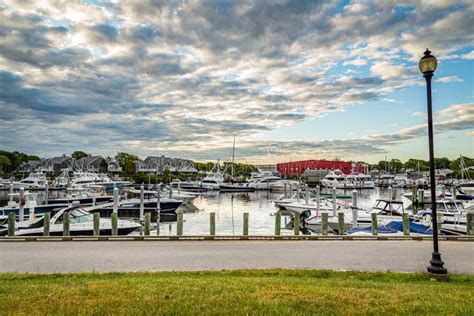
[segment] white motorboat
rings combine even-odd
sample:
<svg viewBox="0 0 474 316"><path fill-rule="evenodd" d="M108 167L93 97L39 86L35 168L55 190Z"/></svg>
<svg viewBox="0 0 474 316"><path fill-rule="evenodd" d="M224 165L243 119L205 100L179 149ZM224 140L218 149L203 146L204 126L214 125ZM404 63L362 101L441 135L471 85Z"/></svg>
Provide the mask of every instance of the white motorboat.
<svg viewBox="0 0 474 316"><path fill-rule="evenodd" d="M345 229L351 228L353 224L353 218L355 212L357 215L357 223L358 227L369 227L372 223L372 215L373 213L377 214L377 225L385 225L394 220L401 220L403 214L408 212L404 209L404 205L402 201L385 199L377 199L374 206L370 210L354 209L350 207L338 209L337 213L344 212L344 223ZM306 221L307 225L312 226L316 229L320 229L322 223L320 214L325 212L329 214L328 221L328 225L332 230L337 231L339 226L338 216L336 216L330 211L325 211L310 217Z"/></svg>
<svg viewBox="0 0 474 316"><path fill-rule="evenodd" d="M93 221L93 215L88 211L94 209L90 209L80 206L75 206L62 209L53 216L50 221L50 236L63 236L63 224L64 214L67 212L70 216L70 235L74 236L93 235L94 228ZM33 222L28 226L24 228L19 228L15 233L16 236L43 236L44 217ZM127 235L141 227L141 224L128 220L119 220L117 222L118 235ZM112 224L110 218L100 218L100 235L112 235Z"/></svg>
<svg viewBox="0 0 474 316"><path fill-rule="evenodd" d="M335 171L331 171L321 180L321 184L323 187L332 188L343 188L344 186L346 176L339 170L333 170Z"/></svg>
<svg viewBox="0 0 474 316"><path fill-rule="evenodd" d="M345 177L345 179L343 183L343 188L346 189L373 189L375 186L374 182L371 176L360 173L351 173Z"/></svg>
<svg viewBox="0 0 474 316"><path fill-rule="evenodd" d="M25 189L44 189L46 186L47 181L46 176L44 173L40 172L33 172L35 173L30 173L28 177L21 180L17 182L13 182L13 188L15 189L19 189L22 187Z"/></svg>
<svg viewBox="0 0 474 316"><path fill-rule="evenodd" d="M220 185L223 184L224 180L224 176L222 170L221 172L219 161L217 161L214 165L212 169L202 181L201 180L200 186L208 190L218 190L220 189Z"/></svg>
<svg viewBox="0 0 474 316"><path fill-rule="evenodd" d="M411 187L411 182L406 175L396 175L393 180L392 185L393 188L406 188Z"/></svg>

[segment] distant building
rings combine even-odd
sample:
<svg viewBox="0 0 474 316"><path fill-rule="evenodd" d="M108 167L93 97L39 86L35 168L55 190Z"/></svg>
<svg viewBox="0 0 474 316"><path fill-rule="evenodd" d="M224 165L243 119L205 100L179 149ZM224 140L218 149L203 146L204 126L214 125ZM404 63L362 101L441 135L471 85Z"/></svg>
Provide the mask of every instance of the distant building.
<svg viewBox="0 0 474 316"><path fill-rule="evenodd" d="M264 171L277 172L277 165L273 164L264 164L262 165L255 165L255 166L258 170L262 172Z"/></svg>
<svg viewBox="0 0 474 316"><path fill-rule="evenodd" d="M35 168L35 171L46 172L55 173L59 173L65 170L72 168L73 164L73 158L69 156L63 155L64 156L45 159L43 160L41 164Z"/></svg>
<svg viewBox="0 0 474 316"><path fill-rule="evenodd" d="M136 172L141 172L161 174L166 170L168 170L172 172L191 173L197 172L197 170L194 166L194 162L190 160L186 159L166 157L164 156L158 157L150 156L143 160L139 160L135 162Z"/></svg>
<svg viewBox="0 0 474 316"><path fill-rule="evenodd" d="M29 160L29 161L21 163L19 167L19 171L24 173L28 173L36 171L38 167L40 167L44 160Z"/></svg>
<svg viewBox="0 0 474 316"><path fill-rule="evenodd" d="M107 168L107 163L104 157L100 156L94 156L88 155L88 156L78 159L75 163L75 168L79 171L100 172L106 172L108 167Z"/></svg>
<svg viewBox="0 0 474 316"><path fill-rule="evenodd" d="M350 174L352 171L357 172L366 172L366 165L361 163L347 162L341 161L319 160L303 160L305 161L288 162L284 163L280 163L276 165L278 171L283 177L287 177L293 174L300 176L307 170L334 170L339 169L345 174Z"/></svg>

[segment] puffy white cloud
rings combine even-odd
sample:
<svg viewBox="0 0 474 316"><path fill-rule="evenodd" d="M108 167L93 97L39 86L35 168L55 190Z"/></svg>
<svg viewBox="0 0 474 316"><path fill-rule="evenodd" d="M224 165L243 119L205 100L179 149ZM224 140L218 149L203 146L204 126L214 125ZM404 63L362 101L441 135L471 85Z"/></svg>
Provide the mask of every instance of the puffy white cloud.
<svg viewBox="0 0 474 316"><path fill-rule="evenodd" d="M447 83L452 82L463 82L463 79L460 78L456 76L448 76L444 77L441 77L436 79L437 82Z"/></svg>
<svg viewBox="0 0 474 316"><path fill-rule="evenodd" d="M472 44L472 3L379 2L352 2L343 7L337 2L302 1L115 1L111 2L63 1L7 1L0 8L0 109L5 115L0 118L0 143L14 147L8 132L21 124L31 128L15 132L25 151L67 151L66 146L101 147L107 153L124 146L141 150L190 151L201 157L226 146L233 133L254 140L258 139L267 131L338 111L346 111L349 106L377 100L392 101L386 94L418 84L412 77L419 74L414 61L425 47L426 32L432 29L439 43L436 53L439 58L453 56L458 49ZM60 136L54 140L47 136L52 125ZM452 77L443 77L439 81L456 80ZM357 72L343 66L357 66ZM384 149L368 146L376 152ZM472 51L462 58L472 58Z"/></svg>

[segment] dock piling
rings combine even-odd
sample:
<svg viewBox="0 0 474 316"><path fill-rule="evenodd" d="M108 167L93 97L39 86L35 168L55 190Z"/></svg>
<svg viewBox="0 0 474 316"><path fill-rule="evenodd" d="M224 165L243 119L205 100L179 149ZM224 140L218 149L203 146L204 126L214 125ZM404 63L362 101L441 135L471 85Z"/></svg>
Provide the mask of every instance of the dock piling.
<svg viewBox="0 0 474 316"><path fill-rule="evenodd" d="M309 203L310 194L309 187L306 183L305 188L305 202L307 206Z"/></svg>
<svg viewBox="0 0 474 316"><path fill-rule="evenodd" d="M24 187L21 187L19 192L19 222L23 222L24 220L24 209L26 201L25 202L24 190L25 192Z"/></svg>
<svg viewBox="0 0 474 316"><path fill-rule="evenodd" d="M376 213L372 213L371 216L371 223L372 231L372 235L378 235L378 226L377 215Z"/></svg>
<svg viewBox="0 0 474 316"><path fill-rule="evenodd" d="M403 213L402 217L403 219L403 233L405 236L409 236L410 234L410 226L409 217L408 213Z"/></svg>
<svg viewBox="0 0 474 316"><path fill-rule="evenodd" d="M278 211L275 215L275 235L278 236L281 234L281 213L279 212Z"/></svg>
<svg viewBox="0 0 474 316"><path fill-rule="evenodd" d="M329 214L326 212L325 212L321 214L321 219L322 223L321 230L322 235L326 236L327 234L328 236L328 220Z"/></svg>
<svg viewBox="0 0 474 316"><path fill-rule="evenodd" d="M161 235L160 234L160 225L161 207L161 198L160 196L161 192L160 188L160 184L158 184L157 187L157 236Z"/></svg>
<svg viewBox="0 0 474 316"><path fill-rule="evenodd" d="M213 236L215 235L216 228L215 223L216 225L215 220L215 212L211 212L210 215L210 235Z"/></svg>
<svg viewBox="0 0 474 316"><path fill-rule="evenodd" d="M50 213L48 212L44 214L43 221L44 221L43 228L43 236L49 236L50 234Z"/></svg>
<svg viewBox="0 0 474 316"><path fill-rule="evenodd" d="M47 181L45 184L45 204L48 204L49 198L49 184Z"/></svg>
<svg viewBox="0 0 474 316"><path fill-rule="evenodd" d="M466 216L466 231L467 235L474 235L474 232L473 213L467 213Z"/></svg>
<svg viewBox="0 0 474 316"><path fill-rule="evenodd" d="M63 215L63 236L70 236L70 216L69 212L64 212Z"/></svg>
<svg viewBox="0 0 474 316"><path fill-rule="evenodd" d="M116 213L112 213L111 216L111 221L112 229L111 233L113 236L117 236L118 234L118 214Z"/></svg>
<svg viewBox="0 0 474 316"><path fill-rule="evenodd" d="M139 215L139 220L141 224L143 224L144 218L144 186L143 181L140 187L140 198ZM143 227L140 227L140 235L143 235Z"/></svg>
<svg viewBox="0 0 474 316"><path fill-rule="evenodd" d="M8 192L10 193L9 196L9 202L11 203L9 203L10 205L13 201L13 192L14 194L13 186L13 182L12 179L9 187L10 191Z"/></svg>
<svg viewBox="0 0 474 316"><path fill-rule="evenodd" d="M294 213L293 217L294 231L294 235L299 235L300 227L300 217L298 213Z"/></svg>
<svg viewBox="0 0 474 316"><path fill-rule="evenodd" d="M113 192L113 213L118 213L119 195L119 191L117 187L114 187Z"/></svg>
<svg viewBox="0 0 474 316"><path fill-rule="evenodd" d="M243 235L246 236L249 234L249 213L245 212L244 214L243 212Z"/></svg>
<svg viewBox="0 0 474 316"><path fill-rule="evenodd" d="M333 207L333 216L336 217L337 215L337 199L336 190L335 186L332 190Z"/></svg>
<svg viewBox="0 0 474 316"><path fill-rule="evenodd" d="M151 215L151 213L150 212L146 212L145 215L144 233L145 236L149 236L150 234Z"/></svg>
<svg viewBox="0 0 474 316"><path fill-rule="evenodd" d="M316 186L316 205L317 215L320 214L320 186L318 186L320 185Z"/></svg>
<svg viewBox="0 0 474 316"><path fill-rule="evenodd" d="M177 211L177 235L179 236L183 235L183 212L181 211Z"/></svg>
<svg viewBox="0 0 474 316"><path fill-rule="evenodd" d="M352 227L357 227L358 225L357 220L358 222L358 218L357 199L357 191L354 189L352 192Z"/></svg>
<svg viewBox="0 0 474 316"><path fill-rule="evenodd" d="M94 213L93 214L93 236L100 236L100 213L96 212Z"/></svg>
<svg viewBox="0 0 474 316"><path fill-rule="evenodd" d="M13 213L9 213L8 216L8 236L10 237L15 235L15 214Z"/></svg>
<svg viewBox="0 0 474 316"><path fill-rule="evenodd" d="M338 215L338 234L340 235L344 235L345 222L344 221L344 214L343 212L339 212Z"/></svg>

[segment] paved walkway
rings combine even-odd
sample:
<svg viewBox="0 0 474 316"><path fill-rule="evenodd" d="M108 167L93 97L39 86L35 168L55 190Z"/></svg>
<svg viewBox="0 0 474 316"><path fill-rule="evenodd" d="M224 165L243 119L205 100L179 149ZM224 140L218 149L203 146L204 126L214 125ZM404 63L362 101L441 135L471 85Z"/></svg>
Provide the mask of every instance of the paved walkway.
<svg viewBox="0 0 474 316"><path fill-rule="evenodd" d="M428 241L127 241L85 242L0 242L0 272L19 272L42 273L65 272L158 271L179 271L202 270L292 268L374 271L391 271L424 272L431 256L432 242ZM440 243L442 257L450 273L465 273L474 274L474 242L459 242L445 241Z"/></svg>

